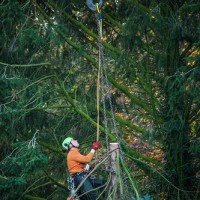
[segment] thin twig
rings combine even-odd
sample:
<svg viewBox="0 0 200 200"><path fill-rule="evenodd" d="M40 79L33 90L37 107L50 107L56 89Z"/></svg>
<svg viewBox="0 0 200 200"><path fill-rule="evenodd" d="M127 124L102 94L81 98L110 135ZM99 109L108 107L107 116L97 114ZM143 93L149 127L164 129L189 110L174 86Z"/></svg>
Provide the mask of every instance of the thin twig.
<svg viewBox="0 0 200 200"><path fill-rule="evenodd" d="M17 64L11 64L0 62L0 65L3 65L7 67L7 66L10 67L14 67L12 68L19 67L23 68L30 67L36 67L44 65L49 65L50 67L51 63L47 62L43 63L31 64L23 64L25 65L21 64L23 65Z"/></svg>

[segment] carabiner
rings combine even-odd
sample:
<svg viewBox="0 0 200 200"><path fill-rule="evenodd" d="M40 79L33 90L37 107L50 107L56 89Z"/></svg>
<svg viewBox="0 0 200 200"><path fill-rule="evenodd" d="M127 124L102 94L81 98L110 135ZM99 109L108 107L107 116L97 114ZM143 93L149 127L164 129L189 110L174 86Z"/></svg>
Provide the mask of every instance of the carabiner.
<svg viewBox="0 0 200 200"><path fill-rule="evenodd" d="M87 0L86 3L89 8L93 11L96 11L96 6L93 2L93 0ZM103 0L99 0L98 7L99 8L101 8L103 4Z"/></svg>
<svg viewBox="0 0 200 200"><path fill-rule="evenodd" d="M90 178L91 180L95 179L95 175L91 175Z"/></svg>

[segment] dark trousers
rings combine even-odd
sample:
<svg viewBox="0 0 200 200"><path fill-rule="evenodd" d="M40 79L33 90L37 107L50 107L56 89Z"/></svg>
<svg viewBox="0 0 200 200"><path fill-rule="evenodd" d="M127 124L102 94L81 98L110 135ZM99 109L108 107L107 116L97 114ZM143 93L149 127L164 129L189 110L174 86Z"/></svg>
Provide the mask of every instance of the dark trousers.
<svg viewBox="0 0 200 200"><path fill-rule="evenodd" d="M103 185L104 183L104 181L96 178L92 179L91 180L89 176L83 183L81 183L83 179L84 179L86 175L82 174L84 173L79 173L81 174L74 176L74 183L76 188L78 187L80 183L82 184L79 190L78 191L78 196L80 196L81 194L80 200L96 200L97 198L97 191L92 189L97 188ZM84 194L85 192L87 194ZM84 195L82 196L83 193ZM92 190L94 191L91 191Z"/></svg>

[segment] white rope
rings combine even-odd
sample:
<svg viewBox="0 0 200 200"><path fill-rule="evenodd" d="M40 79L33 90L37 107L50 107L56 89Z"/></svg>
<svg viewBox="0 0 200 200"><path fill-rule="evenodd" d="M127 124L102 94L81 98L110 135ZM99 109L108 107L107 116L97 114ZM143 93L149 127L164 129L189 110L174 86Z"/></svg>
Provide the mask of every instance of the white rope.
<svg viewBox="0 0 200 200"><path fill-rule="evenodd" d="M38 134L39 130L36 130L36 131L33 136L33 137L28 144L28 149L33 148L35 148L37 144L36 138L37 132Z"/></svg>

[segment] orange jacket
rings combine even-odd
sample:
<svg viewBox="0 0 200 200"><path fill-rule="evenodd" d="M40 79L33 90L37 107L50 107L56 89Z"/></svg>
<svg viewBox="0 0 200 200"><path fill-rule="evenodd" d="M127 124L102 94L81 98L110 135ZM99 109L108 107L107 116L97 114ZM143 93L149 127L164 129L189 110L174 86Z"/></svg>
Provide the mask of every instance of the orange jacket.
<svg viewBox="0 0 200 200"><path fill-rule="evenodd" d="M69 152L67 156L67 160L66 158L69 173L72 174L76 173L81 172L81 170L85 168L86 164L90 162L92 159L94 155L92 152L88 153L89 154L85 156L81 154L80 155L79 149L75 148L72 148Z"/></svg>

